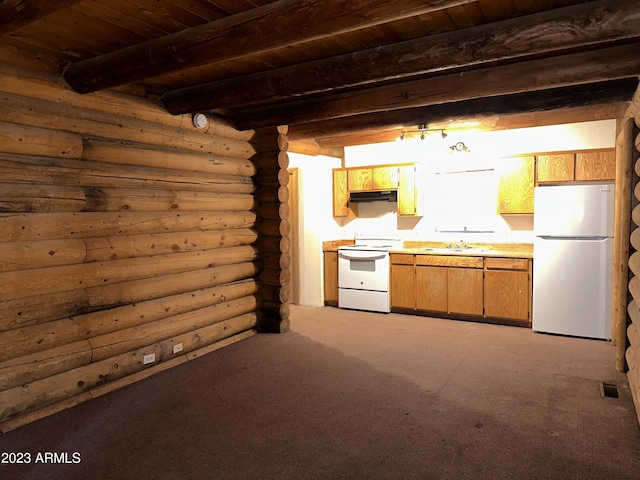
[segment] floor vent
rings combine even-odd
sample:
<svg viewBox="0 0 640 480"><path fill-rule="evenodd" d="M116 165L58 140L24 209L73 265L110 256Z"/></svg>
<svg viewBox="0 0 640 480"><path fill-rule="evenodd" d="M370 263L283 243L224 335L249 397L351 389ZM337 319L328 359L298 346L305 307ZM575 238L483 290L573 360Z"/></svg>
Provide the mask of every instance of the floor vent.
<svg viewBox="0 0 640 480"><path fill-rule="evenodd" d="M608 398L619 398L619 394L617 385L603 382L601 385L601 393L603 397Z"/></svg>

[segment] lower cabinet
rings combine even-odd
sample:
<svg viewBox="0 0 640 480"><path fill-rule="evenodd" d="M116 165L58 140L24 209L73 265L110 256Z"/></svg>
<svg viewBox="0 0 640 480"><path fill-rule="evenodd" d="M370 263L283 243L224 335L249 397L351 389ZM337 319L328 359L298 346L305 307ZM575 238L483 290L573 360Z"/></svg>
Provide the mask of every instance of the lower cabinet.
<svg viewBox="0 0 640 480"><path fill-rule="evenodd" d="M326 251L324 254L324 301L325 305L336 306L338 305L338 254L334 251Z"/></svg>
<svg viewBox="0 0 640 480"><path fill-rule="evenodd" d="M485 263L484 286L485 293L484 310L486 316L500 318L506 318L526 321L530 321L531 289L531 265L529 259L486 258Z"/></svg>
<svg viewBox="0 0 640 480"><path fill-rule="evenodd" d="M412 310L418 313L427 312L431 314L461 315L474 317L514 320L519 323L530 322L531 300L531 260L524 258L501 258L472 256L391 254L391 306L402 311Z"/></svg>
<svg viewBox="0 0 640 480"><path fill-rule="evenodd" d="M428 266L416 266L415 276L416 278L416 308L419 310L425 310L443 312L448 312L448 289L447 274L448 268L444 267Z"/></svg>
<svg viewBox="0 0 640 480"><path fill-rule="evenodd" d="M449 313L456 313L474 315L483 315L483 300L484 296L483 287L483 273L482 269L452 267L448 269L448 277L447 281L448 291Z"/></svg>

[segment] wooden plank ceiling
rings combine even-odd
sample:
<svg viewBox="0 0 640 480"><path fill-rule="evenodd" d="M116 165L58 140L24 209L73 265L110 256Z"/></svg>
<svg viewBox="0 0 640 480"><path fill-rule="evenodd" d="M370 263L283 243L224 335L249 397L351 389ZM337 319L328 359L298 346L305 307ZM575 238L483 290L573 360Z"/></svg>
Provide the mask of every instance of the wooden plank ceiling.
<svg viewBox="0 0 640 480"><path fill-rule="evenodd" d="M392 140L403 130L415 130L420 123L434 129L479 126L483 128L509 128L548 123L615 117L637 89L640 67L640 2L634 0L77 0L0 0L0 47L25 50L58 70L75 91L85 93L115 87L158 97L172 114L208 112L228 118L239 130L288 125L291 139L325 148Z"/></svg>

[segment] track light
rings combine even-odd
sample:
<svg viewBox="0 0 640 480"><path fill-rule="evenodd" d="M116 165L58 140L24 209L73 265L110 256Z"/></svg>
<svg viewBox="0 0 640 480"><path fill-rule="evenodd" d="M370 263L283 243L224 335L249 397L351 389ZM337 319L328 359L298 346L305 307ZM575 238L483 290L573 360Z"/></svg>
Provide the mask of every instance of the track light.
<svg viewBox="0 0 640 480"><path fill-rule="evenodd" d="M403 131L402 133L398 138L398 140L405 140L409 134L416 133L420 133L420 139L423 140L425 139L428 133L435 132L441 132L441 136L443 139L447 137L447 134L444 129L430 129L426 123L422 123L418 125L415 131Z"/></svg>

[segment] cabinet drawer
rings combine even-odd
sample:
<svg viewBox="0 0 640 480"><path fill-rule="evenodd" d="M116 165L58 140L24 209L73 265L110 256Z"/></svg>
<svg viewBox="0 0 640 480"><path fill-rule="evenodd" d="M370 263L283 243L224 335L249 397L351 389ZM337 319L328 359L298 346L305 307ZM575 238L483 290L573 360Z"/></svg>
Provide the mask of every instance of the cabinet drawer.
<svg viewBox="0 0 640 480"><path fill-rule="evenodd" d="M473 268L482 268L483 264L483 257L452 256L426 255L416 255L416 265L439 266L449 266Z"/></svg>
<svg viewBox="0 0 640 480"><path fill-rule="evenodd" d="M390 260L391 264L402 265L413 265L414 263L414 255L410 254L390 254Z"/></svg>
<svg viewBox="0 0 640 480"><path fill-rule="evenodd" d="M528 259L506 258L500 258L486 257L485 260L485 266L487 269L502 270L528 270Z"/></svg>

